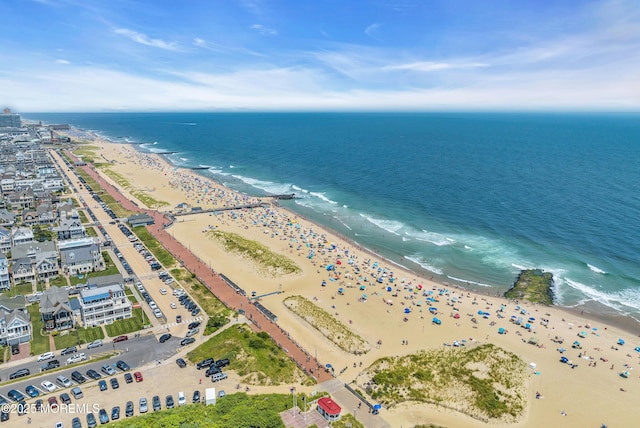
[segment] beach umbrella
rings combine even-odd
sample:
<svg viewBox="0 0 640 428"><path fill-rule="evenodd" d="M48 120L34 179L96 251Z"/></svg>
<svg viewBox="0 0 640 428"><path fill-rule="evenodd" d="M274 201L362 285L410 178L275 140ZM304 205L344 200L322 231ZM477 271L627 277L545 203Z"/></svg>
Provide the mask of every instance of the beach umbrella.
<svg viewBox="0 0 640 428"><path fill-rule="evenodd" d="M626 342L622 339L618 339L618 345L624 345L625 343Z"/></svg>
<svg viewBox="0 0 640 428"><path fill-rule="evenodd" d="M405 314L407 314L411 312L410 308L405 308L404 311Z"/></svg>
<svg viewBox="0 0 640 428"><path fill-rule="evenodd" d="M379 410L383 407L379 404L375 404L373 407L374 410Z"/></svg>
<svg viewBox="0 0 640 428"><path fill-rule="evenodd" d="M327 282L326 284L326 280L323 280L321 285L324 286L326 286Z"/></svg>
<svg viewBox="0 0 640 428"><path fill-rule="evenodd" d="M534 322L535 320L535 318L533 317L531 317L527 320L530 322Z"/></svg>
<svg viewBox="0 0 640 428"><path fill-rule="evenodd" d="M368 295L367 294L363 294L362 297L362 298L366 300L368 297Z"/></svg>
<svg viewBox="0 0 640 428"><path fill-rule="evenodd" d="M360 288L360 290L365 290L366 287L363 285L361 285Z"/></svg>
<svg viewBox="0 0 640 428"><path fill-rule="evenodd" d="M499 334L505 334L505 329L503 328L499 328L498 331Z"/></svg>
<svg viewBox="0 0 640 428"><path fill-rule="evenodd" d="M481 310L480 310L476 313L479 315L483 315L485 313Z"/></svg>
<svg viewBox="0 0 640 428"><path fill-rule="evenodd" d="M331 369L332 368L332 364L327 364L324 366L328 369Z"/></svg>
<svg viewBox="0 0 640 428"><path fill-rule="evenodd" d="M640 346L639 346L634 349L636 352L640 352Z"/></svg>
<svg viewBox="0 0 640 428"><path fill-rule="evenodd" d="M344 287L343 289L342 287L338 289L338 291L341 295L342 294L344 293Z"/></svg>
<svg viewBox="0 0 640 428"><path fill-rule="evenodd" d="M392 291L392 287L387 287L386 290L387 292L391 292Z"/></svg>

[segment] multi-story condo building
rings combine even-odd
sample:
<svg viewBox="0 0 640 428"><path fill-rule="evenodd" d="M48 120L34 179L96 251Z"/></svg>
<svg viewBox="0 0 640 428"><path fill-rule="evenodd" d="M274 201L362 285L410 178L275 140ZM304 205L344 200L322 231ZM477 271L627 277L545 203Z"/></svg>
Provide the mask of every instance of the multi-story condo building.
<svg viewBox="0 0 640 428"><path fill-rule="evenodd" d="M82 319L84 326L96 326L102 324L109 324L114 321L132 317L132 305L125 293L124 286L118 283L99 287L94 285L89 285L89 288L80 291L80 296L79 300Z"/></svg>

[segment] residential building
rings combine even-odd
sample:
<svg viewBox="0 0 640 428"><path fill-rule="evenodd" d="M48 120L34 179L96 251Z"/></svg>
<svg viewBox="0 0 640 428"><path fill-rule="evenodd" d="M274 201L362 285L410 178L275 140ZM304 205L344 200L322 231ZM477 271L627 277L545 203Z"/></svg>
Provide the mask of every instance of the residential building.
<svg viewBox="0 0 640 428"><path fill-rule="evenodd" d="M10 230L4 227L0 226L0 252L4 253L8 253L11 249L12 242L11 238L11 234L12 234Z"/></svg>
<svg viewBox="0 0 640 428"><path fill-rule="evenodd" d="M29 257L25 257L16 259L13 257L12 262L11 275L12 273L14 284L19 284L23 282L28 282L35 283L36 278L34 268L34 264Z"/></svg>
<svg viewBox="0 0 640 428"><path fill-rule="evenodd" d="M53 231L57 233L57 237L59 241L74 239L85 238L87 235L86 230L82 223L76 210L73 210L73 213L70 213L70 217L62 219L59 226L53 228Z"/></svg>
<svg viewBox="0 0 640 428"><path fill-rule="evenodd" d="M16 296L12 298L0 294L0 344L5 345L10 345L29 342L32 339L30 317L25 306L26 301L24 296Z"/></svg>
<svg viewBox="0 0 640 428"><path fill-rule="evenodd" d="M109 324L114 321L132 317L132 305L125 292L124 287L121 283L116 283L99 287L93 284L86 289L80 291L80 296L79 300L81 308L81 315L84 326L96 326L102 324Z"/></svg>
<svg viewBox="0 0 640 428"><path fill-rule="evenodd" d="M9 270L8 260L4 253L0 253L0 291L9 289L11 285Z"/></svg>
<svg viewBox="0 0 640 428"><path fill-rule="evenodd" d="M69 301L67 289L55 286L52 286L45 291L40 300L39 309L45 330L49 331L56 330L63 330L72 328L74 324L73 319L73 311Z"/></svg>
<svg viewBox="0 0 640 428"><path fill-rule="evenodd" d="M79 273L88 273L94 271L105 270L105 263L100 250L100 243L92 238L83 238L81 239L66 240L58 242L62 269L65 274L76 275Z"/></svg>
<svg viewBox="0 0 640 428"><path fill-rule="evenodd" d="M12 228L11 234L12 232L12 245L15 246L20 244L33 243L34 241L34 236L33 232L31 228L23 227Z"/></svg>

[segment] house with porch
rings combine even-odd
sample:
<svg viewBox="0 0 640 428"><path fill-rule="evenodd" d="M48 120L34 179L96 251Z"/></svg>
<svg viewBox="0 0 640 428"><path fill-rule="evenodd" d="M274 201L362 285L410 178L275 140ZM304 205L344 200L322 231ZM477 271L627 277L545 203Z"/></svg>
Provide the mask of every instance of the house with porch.
<svg viewBox="0 0 640 428"><path fill-rule="evenodd" d="M11 345L30 342L32 336L32 332L30 318L25 306L26 302L24 296L16 296L11 298L4 295L0 295L0 345Z"/></svg>
<svg viewBox="0 0 640 428"><path fill-rule="evenodd" d="M11 287L11 282L9 272L9 267L8 260L4 253L0 253L0 291L7 290Z"/></svg>
<svg viewBox="0 0 640 428"><path fill-rule="evenodd" d="M66 240L58 242L61 263L61 267L64 273L71 275L75 275L95 271L105 270L105 263L100 250L100 244L92 238L83 238L81 239Z"/></svg>
<svg viewBox="0 0 640 428"><path fill-rule="evenodd" d="M73 310L69 302L68 291L64 288L54 286L50 286L41 297L39 305L39 309L45 330L49 331L58 330L58 331L73 328L74 323Z"/></svg>
<svg viewBox="0 0 640 428"><path fill-rule="evenodd" d="M114 283L106 285L98 286L95 284L89 284L88 288L81 290L79 300L81 308L81 315L84 326L96 326L102 324L110 324L114 321L132 317L132 304L126 294L122 283Z"/></svg>

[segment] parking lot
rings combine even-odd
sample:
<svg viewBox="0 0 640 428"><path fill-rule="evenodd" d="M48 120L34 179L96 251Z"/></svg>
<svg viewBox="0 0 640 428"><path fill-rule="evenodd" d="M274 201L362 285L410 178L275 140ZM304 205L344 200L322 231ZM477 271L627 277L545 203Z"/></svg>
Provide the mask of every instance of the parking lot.
<svg viewBox="0 0 640 428"><path fill-rule="evenodd" d="M25 425L29 416L32 421L31 426L38 427L54 427L56 422L63 422L65 427L70 427L73 417L80 417L83 427L87 427L86 418L86 412L92 411L99 425L98 414L98 409L105 409L110 418L113 406L120 406L120 418L125 419L125 408L127 401L132 401L134 405L134 416L140 415L139 402L142 397L147 398L149 405L149 412L153 412L152 405L152 399L154 395L158 395L162 405L162 409L166 409L166 396L171 394L177 407L177 396L180 391L185 393L187 404L192 404L193 391L198 390L203 398L205 389L214 386L217 392L224 389L228 393L236 392L237 377L231 374L229 378L214 384L192 365L180 369L175 362L176 358L172 358L164 361L159 365L155 363L131 370L131 375L135 371L140 371L144 380L140 382L125 383L124 372L118 370L114 376L108 376L100 370L103 379L107 380L107 389L101 392L97 380L89 380L82 384L72 386L79 386L82 390L84 396L76 401L70 392L71 388L63 388L59 387L52 393L45 393L39 382L34 383L40 392L39 398L46 402L50 396L56 396L59 406L57 410L44 408L44 411L18 416L15 411L10 414L10 420L12 426L17 426L16 420ZM71 400L71 406L61 406L60 394L64 392L69 393ZM118 389L114 390L109 381L112 377L117 379L119 384ZM32 405L36 398L29 398L26 402ZM28 406L27 410L31 412L33 406ZM81 371L86 372L87 368ZM166 381L171 378L171 382Z"/></svg>

